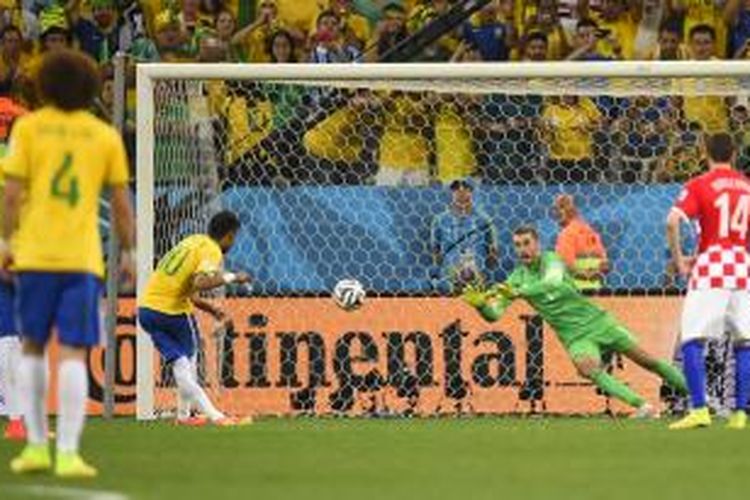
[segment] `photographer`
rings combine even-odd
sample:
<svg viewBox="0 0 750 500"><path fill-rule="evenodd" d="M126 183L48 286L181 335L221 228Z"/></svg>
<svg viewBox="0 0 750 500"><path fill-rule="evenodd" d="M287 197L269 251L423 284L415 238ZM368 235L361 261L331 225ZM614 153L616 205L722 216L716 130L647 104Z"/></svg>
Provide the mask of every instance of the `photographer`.
<svg viewBox="0 0 750 500"><path fill-rule="evenodd" d="M474 181L467 179L455 179L450 185L452 201L450 207L434 217L431 226L431 244L437 289L444 291L449 290L453 293L462 291L467 284L481 284L487 281L489 273L497 266L499 257L496 228L487 214L477 206L474 200Z"/></svg>

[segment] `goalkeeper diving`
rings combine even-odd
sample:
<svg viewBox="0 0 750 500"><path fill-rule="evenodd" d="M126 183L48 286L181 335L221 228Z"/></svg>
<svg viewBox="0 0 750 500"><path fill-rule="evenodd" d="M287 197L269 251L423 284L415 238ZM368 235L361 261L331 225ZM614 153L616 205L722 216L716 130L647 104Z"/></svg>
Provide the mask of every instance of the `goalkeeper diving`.
<svg viewBox="0 0 750 500"><path fill-rule="evenodd" d="M642 417L657 416L655 408L624 383L605 371L602 362L602 352L615 352L620 353L648 371L656 373L668 384L683 394L687 394L687 387L685 379L681 372L667 361L656 359L641 348L632 333L610 314L580 293L563 260L555 252L542 251L536 229L531 226L522 226L513 231L513 247L520 263L505 282L493 286L486 290L480 290L474 287L467 288L461 298L477 309L484 319L491 322L497 321L515 299L524 299L553 328L580 374L591 381L605 393L622 401L637 410L636 415Z"/></svg>

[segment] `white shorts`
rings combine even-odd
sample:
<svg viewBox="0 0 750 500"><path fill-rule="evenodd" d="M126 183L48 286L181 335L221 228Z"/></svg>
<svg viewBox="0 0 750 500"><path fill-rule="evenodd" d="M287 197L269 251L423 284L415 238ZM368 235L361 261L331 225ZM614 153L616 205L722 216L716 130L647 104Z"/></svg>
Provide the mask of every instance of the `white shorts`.
<svg viewBox="0 0 750 500"><path fill-rule="evenodd" d="M727 332L736 340L750 340L750 291L745 290L700 289L702 290L689 290L684 300L681 325L681 339L683 343L691 340L713 338L720 338Z"/></svg>

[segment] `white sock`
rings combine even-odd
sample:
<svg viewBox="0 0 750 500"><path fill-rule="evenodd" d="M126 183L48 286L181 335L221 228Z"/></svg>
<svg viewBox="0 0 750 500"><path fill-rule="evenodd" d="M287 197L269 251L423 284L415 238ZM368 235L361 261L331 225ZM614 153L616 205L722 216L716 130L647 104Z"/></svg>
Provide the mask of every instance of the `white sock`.
<svg viewBox="0 0 750 500"><path fill-rule="evenodd" d="M29 444L42 445L47 443L47 422L46 399L47 371L45 357L23 354L20 359L18 374L18 385L21 407L27 429L28 440Z"/></svg>
<svg viewBox="0 0 750 500"><path fill-rule="evenodd" d="M190 402L183 397L181 392L179 389L177 392L177 416L178 420L183 420L189 418L191 415L192 406Z"/></svg>
<svg viewBox="0 0 750 500"><path fill-rule="evenodd" d="M182 392L178 389L177 394L177 419L188 419L191 415L191 411L193 406L192 401L182 396ZM196 357L194 356L189 359L191 366L191 372L193 376L193 380L198 381L197 372L197 368Z"/></svg>
<svg viewBox="0 0 750 500"><path fill-rule="evenodd" d="M21 355L21 346L20 339L16 336L5 336L0 338L0 391L4 395L6 411L10 419L17 419L21 417L22 412L20 407L18 381L19 376L18 372Z"/></svg>
<svg viewBox="0 0 750 500"><path fill-rule="evenodd" d="M84 425L88 387L88 378L85 364L82 360L74 359L66 359L60 362L58 373L58 407L57 430L57 448L58 452L74 453L78 451L81 433Z"/></svg>
<svg viewBox="0 0 750 500"><path fill-rule="evenodd" d="M213 405L203 389L199 386L195 377L193 368L190 361L185 357L181 357L173 363L173 371L175 379L181 398L188 402L196 404L205 415L212 420L218 420L224 418L224 414Z"/></svg>

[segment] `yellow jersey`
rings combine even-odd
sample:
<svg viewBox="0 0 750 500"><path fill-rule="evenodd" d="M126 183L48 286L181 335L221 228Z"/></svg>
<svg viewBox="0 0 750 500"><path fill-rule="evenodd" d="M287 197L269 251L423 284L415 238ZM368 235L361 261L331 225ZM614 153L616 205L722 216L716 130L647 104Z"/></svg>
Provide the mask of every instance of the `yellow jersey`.
<svg viewBox="0 0 750 500"><path fill-rule="evenodd" d="M436 117L435 124L435 140L437 153L438 177L444 184L453 180L467 177L475 173L476 166L471 131L465 122L458 107L452 103L442 106Z"/></svg>
<svg viewBox="0 0 750 500"><path fill-rule="evenodd" d="M402 94L393 96L391 106L385 111L384 126L379 149L379 164L391 168L405 170L419 170L428 168L429 150L429 144L422 131L430 124L426 115L430 112L428 107L421 96L415 95Z"/></svg>
<svg viewBox="0 0 750 500"><path fill-rule="evenodd" d="M159 312L172 315L191 312L193 307L190 299L195 290L192 286L192 278L197 274L218 272L221 268L223 257L223 253L218 243L206 235L199 234L186 237L175 246L160 260L146 285L144 295L139 305Z"/></svg>
<svg viewBox="0 0 750 500"><path fill-rule="evenodd" d="M582 97L576 105L564 105L560 103L552 102L546 105L543 112L543 118L550 128L548 140L550 158L557 160L579 160L592 157L592 130L600 118L601 114L594 103L588 98Z"/></svg>
<svg viewBox="0 0 750 500"><path fill-rule="evenodd" d="M683 97L683 111L685 119L689 122L698 123L706 133L716 133L729 131L729 119L727 106L723 96L701 95L694 95Z"/></svg>
<svg viewBox="0 0 750 500"><path fill-rule="evenodd" d="M685 14L683 30L685 40L689 40L689 34L691 29L700 24L707 24L716 30L716 46L719 58L724 58L725 56L728 32L727 26L723 17L723 8L717 5L714 0L682 0L687 9Z"/></svg>
<svg viewBox="0 0 750 500"><path fill-rule="evenodd" d="M638 29L638 24L629 13L625 13L619 19L612 21L608 21L599 16L595 16L594 19L600 29L610 30L612 34L620 44L622 51L622 58L626 60L633 60L635 51L635 41ZM609 57L616 57L611 45L605 41L600 41L597 45L598 52L603 55Z"/></svg>
<svg viewBox="0 0 750 500"><path fill-rule="evenodd" d="M98 217L100 195L105 186L122 185L128 183L128 170L124 143L115 129L87 111L66 112L52 107L45 107L17 119L11 135L9 150L3 165L4 174L25 183L25 192L20 210L18 226L13 236L12 245L16 269L21 271L86 272L101 276L104 270Z"/></svg>
<svg viewBox="0 0 750 500"><path fill-rule="evenodd" d="M266 96L260 96L255 100L250 100L245 97L232 97L228 99L226 111L227 127L227 132L229 140L229 146L226 152L226 162L232 164L257 145L271 133L273 124L273 104Z"/></svg>
<svg viewBox="0 0 750 500"><path fill-rule="evenodd" d="M293 27L304 33L308 32L310 26L314 25L319 8L319 1L313 0L299 1L301 0L277 0L276 3L278 11L278 19L282 21L285 25ZM264 0L256 0L256 13L260 11L259 6Z"/></svg>
<svg viewBox="0 0 750 500"><path fill-rule="evenodd" d="M360 157L364 145L361 136L358 132L358 126L363 123L363 117L355 108L345 107L336 111L306 132L303 138L303 143L306 151L314 156L336 162L343 162L349 164L356 162Z"/></svg>

